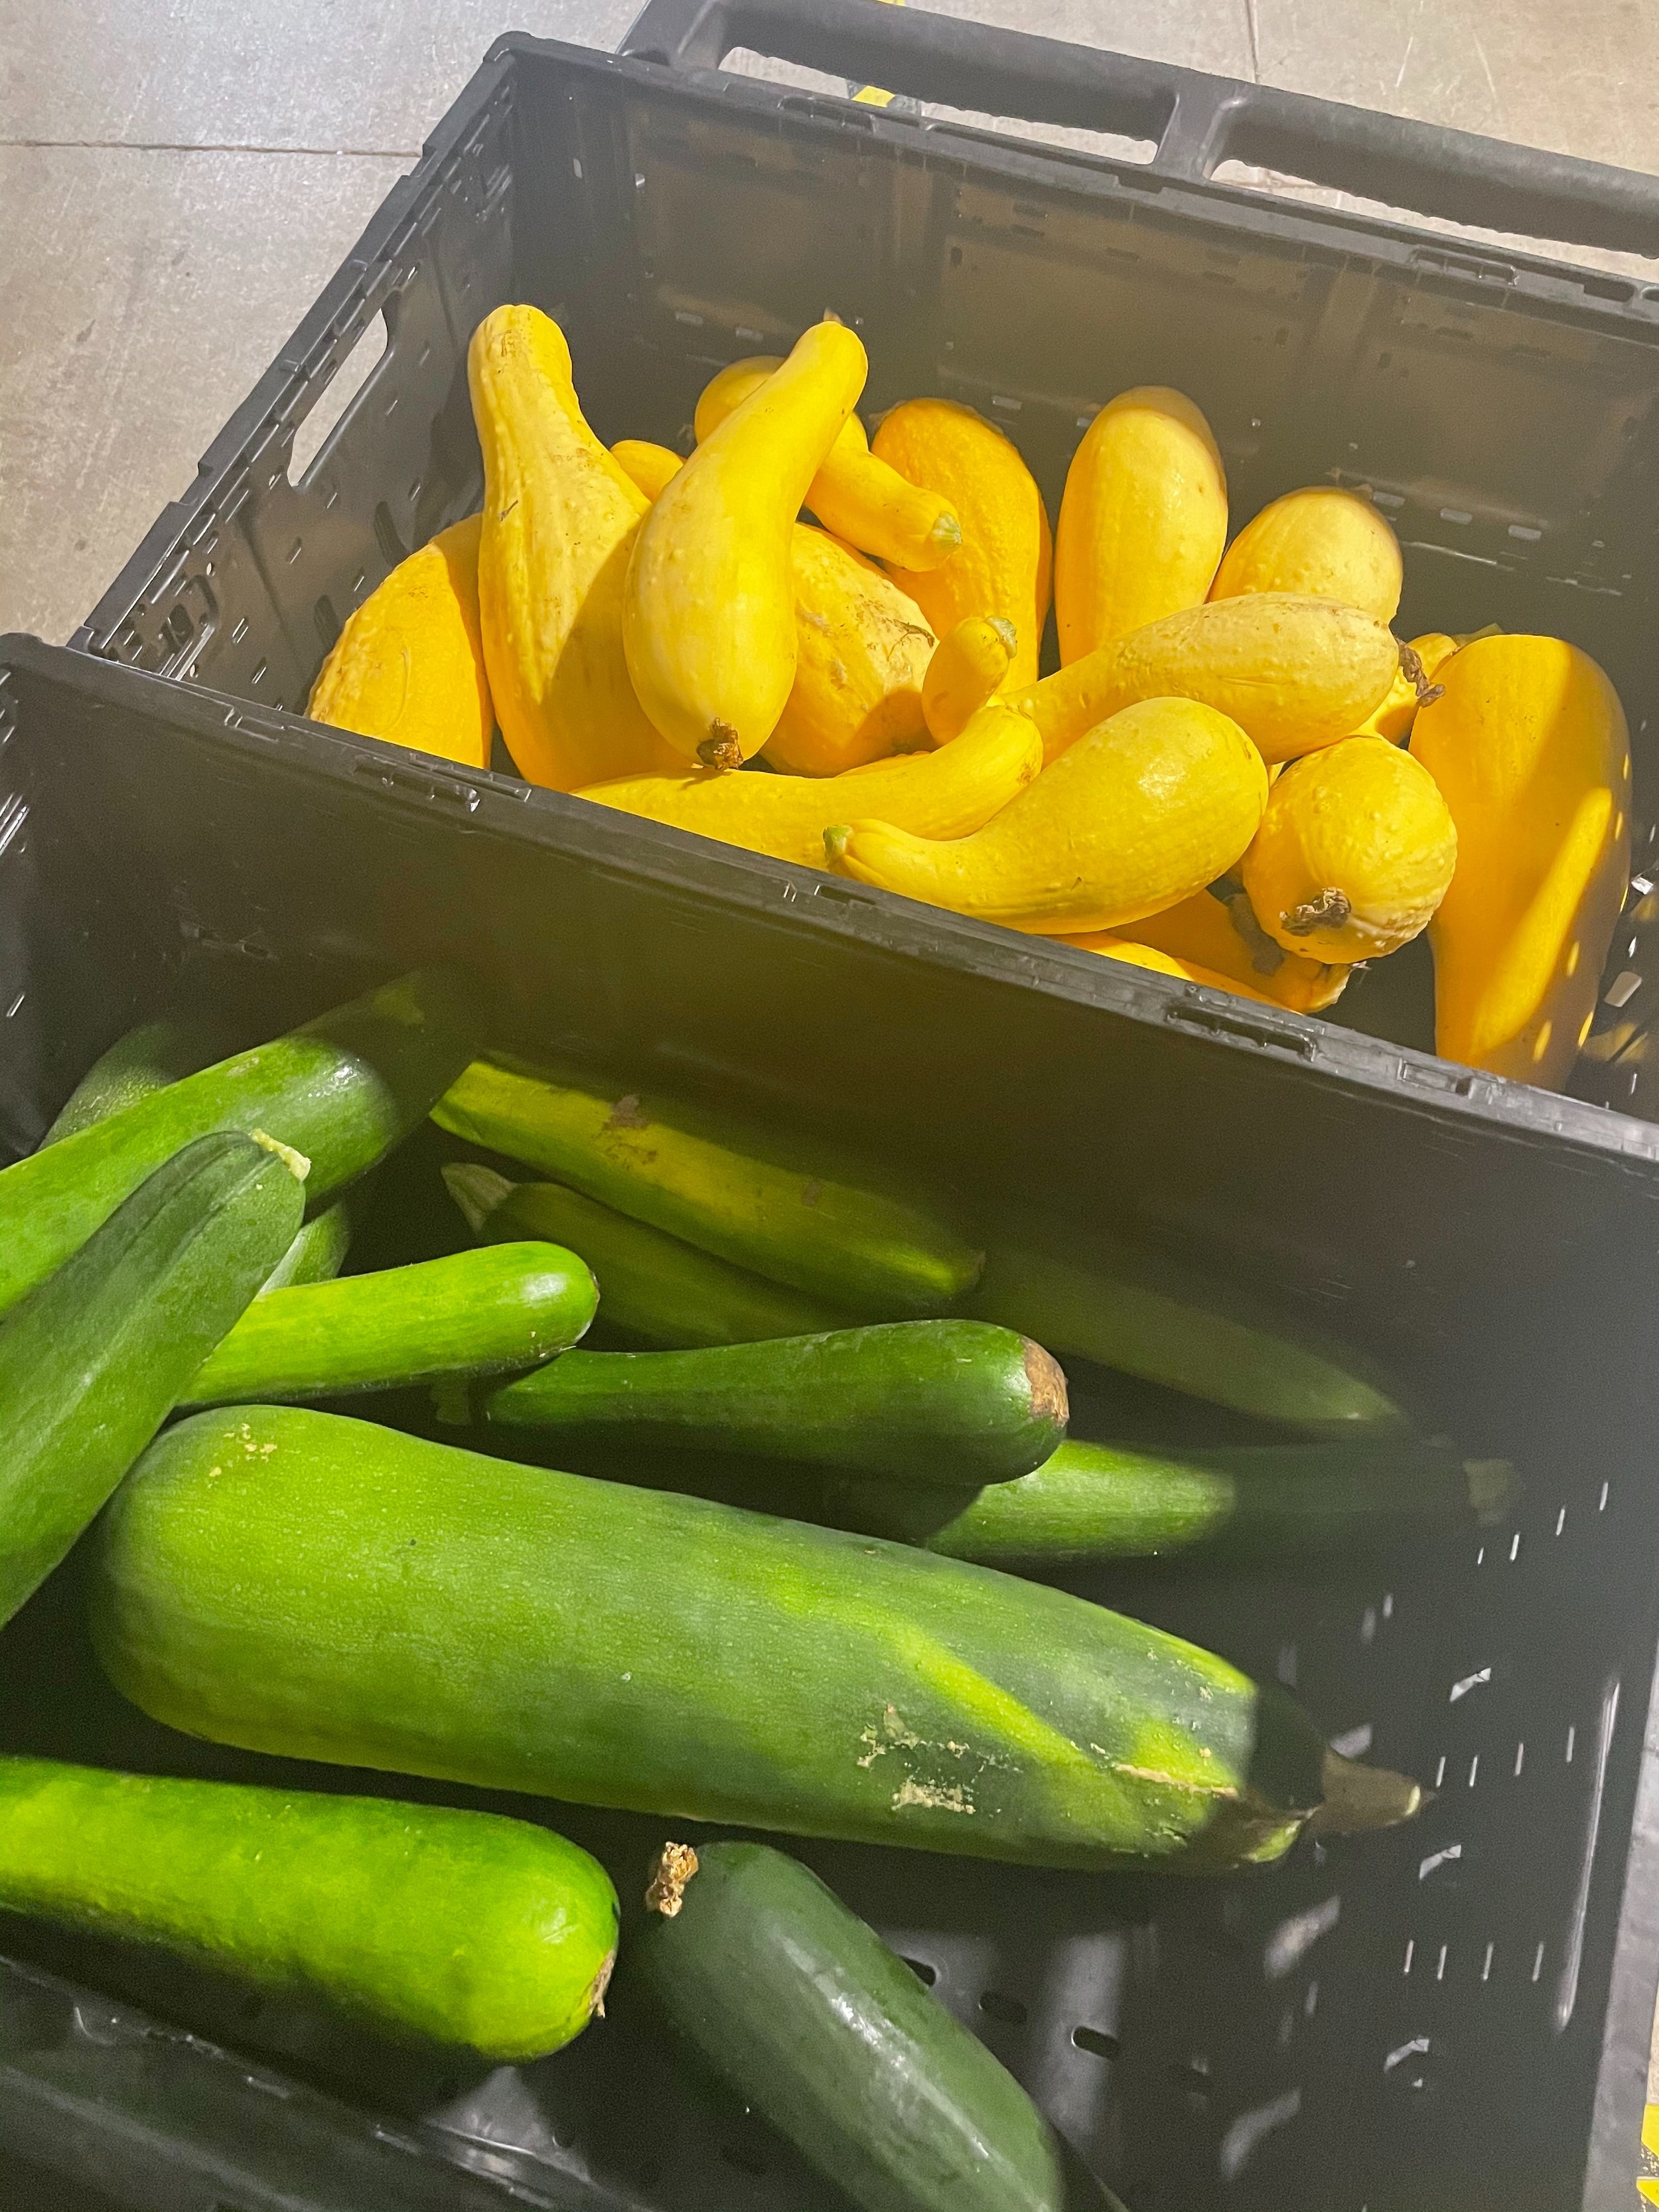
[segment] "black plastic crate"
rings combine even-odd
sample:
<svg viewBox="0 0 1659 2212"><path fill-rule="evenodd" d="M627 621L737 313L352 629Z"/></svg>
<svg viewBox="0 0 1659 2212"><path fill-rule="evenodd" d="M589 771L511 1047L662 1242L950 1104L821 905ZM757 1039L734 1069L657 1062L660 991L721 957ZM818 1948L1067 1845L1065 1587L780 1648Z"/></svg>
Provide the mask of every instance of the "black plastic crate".
<svg viewBox="0 0 1659 2212"><path fill-rule="evenodd" d="M1412 955L1395 956L1346 1001L1355 1030L1310 1022L324 732L291 713L342 617L480 489L463 353L478 317L507 297L556 312L602 434L678 440L716 364L777 348L829 305L856 322L872 354L871 404L940 391L1002 422L1032 460L1051 505L1093 407L1131 383L1170 382L1210 414L1241 514L1297 482L1368 483L1407 547L1402 629L1501 623L1559 630L1607 665L1630 710L1637 754L1639 870L1652 847L1658 286L1210 181L1225 159L1256 161L1462 222L1648 253L1659 248L1659 183L1489 143L858 0L655 0L629 57L503 40L76 641L188 683L147 681L21 644L9 663L16 720L0 775L0 1138L30 1143L87 1060L187 965L271 1023L392 967L459 953L550 1024L680 1081L720 1082L918 1162L1226 1270L1390 1358L1448 1427L1529 1477L1518 1528L1451 1559L1291 1581L1121 1578L1087 1585L1284 1676L1344 1741L1413 1769L1441 1793L1395 1838L1309 1851L1264 1881L1135 1892L870 1853L811 1853L1024 2075L1140 2212L1587 2212L1630 2206L1659 1958L1652 1829L1640 1791L1658 1609L1659 1506L1644 1486L1659 1273L1659 1130L1584 1099L1559 1098L1450 1067L1415 1048L1427 1002ZM621 2203L746 2209L817 2203L787 2165L677 2101L649 2060L588 2039L483 2107L322 2028L270 2028L289 2057L371 2108L447 2112L504 2172L592 2166ZM1155 142L1149 163L1012 142L717 72L732 46L965 108ZM214 1765L76 1676L65 1699L14 1698L10 1735L83 1729L87 1755ZM1658 973L1606 1016L1593 1097L1651 1105L1644 1033ZM294 438L365 329L384 312L386 354L296 484ZM1609 975L1641 978L1659 899L1639 874ZM36 1604L9 1635L17 1680L55 1680ZM617 2164L648 2101L660 2178ZM614 1857L623 1831L583 1813L561 1820ZM214 2033L258 2041L267 2024L215 2014Z"/></svg>
<svg viewBox="0 0 1659 2212"><path fill-rule="evenodd" d="M675 1084L702 1084L914 1165L917 1176L1177 1248L1218 1220L1250 1285L1366 1340L1469 1448L1516 1458L1529 1488L1516 1528L1425 1557L1291 1575L1100 1573L1073 1584L1211 1643L1261 1675L1285 1679L1341 1744L1421 1774L1439 1795L1408 1829L1297 1852L1265 1877L1164 1884L1060 1876L846 1846L804 1850L1028 2081L1054 2117L1140 2212L1554 2212L1630 2203L1659 1956L1653 1808L1642 1758L1655 1657L1659 1497L1645 1464L1659 1310L1659 1175L1652 1163L1398 1084L1386 1094L1240 1037L1170 1024L1162 980L1036 945L1011 963L996 933L498 781L408 773L375 742L281 723L225 698L20 640L0 650L0 1008L8 1009L0 1130L10 1149L28 1146L97 1049L183 988L210 994L257 1032L415 961L470 959L527 1024ZM827 2196L738 2115L705 2105L611 2023L541 2066L482 2074L396 2053L291 2007L261 2005L17 1925L4 1944L270 2059L533 2191L565 2175L595 2182L601 2203L714 2212L830 2212ZM81 1640L71 1562L0 1638L0 1743L159 1770L258 1776L295 1769L194 1743L146 1722L103 1686ZM663 1823L506 1801L588 1842L629 1882ZM424 1795L428 1785L301 1767L307 1782Z"/></svg>
<svg viewBox="0 0 1659 2212"><path fill-rule="evenodd" d="M599 433L684 441L701 385L731 358L784 348L828 306L858 326L871 351L870 410L921 392L962 398L1010 430L1056 508L1068 459L1097 406L1129 384L1167 381L1193 394L1216 429L1239 520L1291 486L1324 479L1370 489L1407 550L1401 632L1499 625L1565 634L1605 663L1627 704L1637 752L1636 890L1606 973L1610 995L1575 1086L1588 1099L1659 1117L1645 1036L1659 994L1656 772L1646 733L1656 683L1646 610L1659 557L1653 522L1659 465L1659 285L1407 224L1217 185L1225 163L1270 164L1352 195L1633 254L1659 253L1659 181L1228 81L856 0L653 0L617 57L512 36L501 41L307 318L72 642L287 711L300 708L343 620L403 555L479 503L482 475L465 386L465 346L478 319L505 298L529 299L555 312L569 334L582 398ZM1424 942L1361 975L1328 1020L1234 1012L1273 1048L1384 1085L1401 1078L1397 1054L1351 1051L1335 1026L1427 1050L1433 1042L1428 951ZM734 46L966 110L999 112L1154 148L1146 162L1009 139L940 112L902 114L718 70ZM357 368L380 339L386 350L319 447L305 422L361 341ZM1413 1064L1405 1079L1489 1101L1491 1084Z"/></svg>

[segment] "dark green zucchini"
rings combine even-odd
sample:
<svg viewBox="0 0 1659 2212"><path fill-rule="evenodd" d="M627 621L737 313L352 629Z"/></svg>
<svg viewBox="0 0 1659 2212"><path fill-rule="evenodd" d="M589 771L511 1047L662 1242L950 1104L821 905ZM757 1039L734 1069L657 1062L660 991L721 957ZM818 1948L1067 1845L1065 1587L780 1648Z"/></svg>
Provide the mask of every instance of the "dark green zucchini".
<svg viewBox="0 0 1659 2212"><path fill-rule="evenodd" d="M483 1409L490 1425L590 1440L612 1436L635 1445L732 1453L890 1477L902 1485L970 1486L1006 1482L1042 1464L1065 1434L1067 1405L1064 1374L1040 1346L1009 1331L974 1322L934 1321L891 1324L684 1352L572 1353L495 1391Z"/></svg>
<svg viewBox="0 0 1659 2212"><path fill-rule="evenodd" d="M227 1039L222 1024L183 1017L162 1018L143 1025L122 1036L88 1070L40 1142L42 1148L116 1115L154 1092L212 1065L223 1055ZM302 1224L264 1289L328 1280L339 1273L346 1259L356 1223L354 1210L370 1178L365 1177L343 1197Z"/></svg>
<svg viewBox="0 0 1659 2212"><path fill-rule="evenodd" d="M120 1036L86 1072L41 1140L41 1149L109 1118L146 1097L222 1059L233 1042L222 1022L178 1015L145 1023Z"/></svg>
<svg viewBox="0 0 1659 2212"><path fill-rule="evenodd" d="M182 1395L186 1403L205 1405L260 1400L292 1400L410 1386L453 1376L490 1376L534 1365L577 1342L591 1323L598 1302L593 1279L582 1261L559 1247L540 1242L491 1246L386 1271L265 1292L255 1300L203 1364Z"/></svg>
<svg viewBox="0 0 1659 2212"><path fill-rule="evenodd" d="M763 1844L721 1840L696 1848L668 1843L652 1868L644 1925L629 1945L618 1996L648 2010L694 2057L758 2112L862 2212L1065 2212L1070 2197L1059 2142L1024 2089L985 2046L925 1989L915 1973L805 1866Z"/></svg>
<svg viewBox="0 0 1659 2212"><path fill-rule="evenodd" d="M320 1996L384 2033L468 2046L496 2061L526 2060L557 2049L580 2033L602 2000L615 1954L617 1905L609 1879L590 1855L544 1827L496 1814L344 1796L128 1775L36 1758L0 1758L0 1907L156 1948L266 1989Z"/></svg>
<svg viewBox="0 0 1659 2212"><path fill-rule="evenodd" d="M276 1041L154 1091L111 1118L79 1130L0 1171L0 1312L61 1265L150 1173L182 1146L214 1130L264 1131L310 1160L307 1196L313 1206L369 1168L418 1122L471 1049L462 987L447 974L431 973L409 978L331 1012Z"/></svg>
<svg viewBox="0 0 1659 2212"><path fill-rule="evenodd" d="M1335 1757L1297 1706L1208 1652L1055 1589L897 1545L683 1497L502 1462L339 1416L289 1407L246 1407L196 1415L159 1437L101 1519L91 1602L97 1649L114 1685L149 1714L185 1732L255 1749L655 1813L1056 1866L1226 1866L1277 1858L1303 1826L1378 1826L1416 1809L1416 1785Z"/></svg>
<svg viewBox="0 0 1659 2212"><path fill-rule="evenodd" d="M581 1255L597 1279L605 1324L654 1346L687 1348L805 1334L843 1326L845 1317L802 1293L743 1270L573 1190L551 1183L514 1184L485 1165L459 1162L442 1169L443 1180L474 1236L489 1243L536 1237L563 1244Z"/></svg>
<svg viewBox="0 0 1659 2212"><path fill-rule="evenodd" d="M0 1322L0 1622L9 1618L66 1553L160 1426L204 1356L242 1312L291 1240L303 1208L301 1186L285 1160L246 1136L224 1132L191 1144L152 1174L62 1267Z"/></svg>
<svg viewBox="0 0 1659 2212"><path fill-rule="evenodd" d="M1246 1414L1322 1436L1376 1436L1409 1430L1409 1419L1357 1355L1328 1353L1261 1324L1235 1297L1192 1269L1112 1241L1067 1233L990 1243L983 1276L963 1310L1034 1336L1059 1357L1080 1357Z"/></svg>
<svg viewBox="0 0 1659 2212"><path fill-rule="evenodd" d="M976 1281L983 1258L945 1222L907 1200L847 1180L841 1164L791 1151L740 1124L682 1103L646 1097L592 1073L491 1060L471 1065L434 1109L434 1120L453 1133L525 1163L585 1194L745 1268L872 1321L937 1312L961 1297Z"/></svg>
<svg viewBox="0 0 1659 2212"><path fill-rule="evenodd" d="M828 1517L838 1525L916 1544L945 1555L985 1564L1062 1563L1211 1553L1269 1558L1364 1551L1503 1518L1513 1501L1515 1480L1506 1462L1461 1460L1451 1449L1407 1438L1399 1442L1166 1451L1069 1440L1031 1474L966 1493L915 1493L877 1483L837 1480L823 1494Z"/></svg>

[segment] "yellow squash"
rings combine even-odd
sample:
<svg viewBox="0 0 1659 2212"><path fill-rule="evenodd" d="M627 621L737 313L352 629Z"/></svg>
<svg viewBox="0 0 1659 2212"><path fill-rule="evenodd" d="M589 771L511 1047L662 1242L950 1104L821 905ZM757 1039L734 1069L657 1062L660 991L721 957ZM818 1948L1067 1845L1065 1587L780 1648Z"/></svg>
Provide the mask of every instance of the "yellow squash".
<svg viewBox="0 0 1659 2212"><path fill-rule="evenodd" d="M786 860L821 868L825 865L825 832L854 811L872 810L927 838L960 838L988 821L1040 773L1041 742L1028 720L994 702L947 748L872 763L836 778L698 771L594 785L578 796Z"/></svg>
<svg viewBox="0 0 1659 2212"><path fill-rule="evenodd" d="M922 689L923 714L930 734L937 745L954 740L978 709L1001 688L1008 675L1018 642L1012 624L1000 617L971 617L956 625L938 644L928 664Z"/></svg>
<svg viewBox="0 0 1659 2212"><path fill-rule="evenodd" d="M539 366L581 442L604 471L612 477L632 505L637 507L632 479L613 453L593 432L582 411L574 383L573 362L568 343L558 324L531 307L500 310L496 313L525 319L534 332L535 349Z"/></svg>
<svg viewBox="0 0 1659 2212"><path fill-rule="evenodd" d="M1218 600L1255 592L1288 592L1331 599L1364 610L1386 623L1399 608L1403 572L1399 544L1392 527L1368 497L1333 486L1315 486L1291 492L1265 507L1239 534L1222 560L1209 595Z"/></svg>
<svg viewBox="0 0 1659 2212"><path fill-rule="evenodd" d="M949 558L963 541L960 526L948 499L909 482L872 453L862 423L854 413L847 421L807 491L805 503L827 529L862 551L913 570L928 570ZM759 356L739 362L718 374L701 395L695 414L695 433L700 442L780 365L776 357Z"/></svg>
<svg viewBox="0 0 1659 2212"><path fill-rule="evenodd" d="M791 536L804 495L861 392L867 366L863 347L853 331L827 320L808 330L781 367L712 432L651 505L636 538L625 589L624 645L635 692L650 720L683 757L711 768L736 768L758 752L773 733L794 684L797 654Z"/></svg>
<svg viewBox="0 0 1659 2212"><path fill-rule="evenodd" d="M796 599L797 667L794 685L764 753L767 759L793 775L826 776L890 754L924 748L928 741L921 686L934 656L933 635L919 611L879 568L824 532L797 523L792 541L792 564ZM680 457L646 441L623 441L612 449L639 487L653 499L680 469Z"/></svg>
<svg viewBox="0 0 1659 2212"><path fill-rule="evenodd" d="M480 632L477 576L481 517L475 515L446 530L399 564L349 617L313 685L306 713L314 720L406 745L470 767L488 767L494 720Z"/></svg>
<svg viewBox="0 0 1659 2212"><path fill-rule="evenodd" d="M534 307L507 305L479 324L469 349L469 380L484 465L485 500L479 555L480 617L484 655L496 718L517 768L532 782L564 791L606 775L659 770L675 758L641 713L630 684L623 652L623 587L631 546L646 501L581 420L568 376L568 352L556 325Z"/></svg>
<svg viewBox="0 0 1659 2212"><path fill-rule="evenodd" d="M1272 788L1260 829L1239 871L1254 915L1262 931L1283 950L1337 964L1388 955L1419 934L1435 914L1451 880L1457 854L1457 836L1450 813L1431 775L1410 755L1379 735L1356 735L1291 763Z"/></svg>
<svg viewBox="0 0 1659 2212"><path fill-rule="evenodd" d="M922 685L936 643L921 612L884 572L823 532L798 524L794 529L792 561L796 599L797 665L794 685L763 754L768 761L795 775L827 777L898 752L926 750L930 743L922 707Z"/></svg>
<svg viewBox="0 0 1659 2212"><path fill-rule="evenodd" d="M1362 611L1317 598L1262 593L1184 610L1103 647L1041 682L1004 695L1038 723L1050 761L1103 720L1137 701L1170 696L1196 698L1241 724L1269 763L1285 760L1348 736L1386 696L1400 665L1398 644L1384 623Z"/></svg>
<svg viewBox="0 0 1659 2212"><path fill-rule="evenodd" d="M1163 387L1139 387L1120 395L1099 412L1077 449L1068 471L1055 536L1054 592L1060 656L1065 665L1155 620L1205 601L1225 546L1229 508L1224 471L1210 427L1201 411L1180 392Z"/></svg>
<svg viewBox="0 0 1659 2212"><path fill-rule="evenodd" d="M1224 977L1232 986L1295 1012L1318 1012L1332 1005L1341 994L1352 971L1348 964L1330 964L1297 954L1286 954L1260 930L1243 890L1235 888L1224 901L1206 889L1161 913L1126 926L1123 933L1143 945Z"/></svg>
<svg viewBox="0 0 1659 2212"><path fill-rule="evenodd" d="M1476 639L1441 667L1442 696L1419 712L1410 749L1438 783L1457 828L1457 868L1430 932L1435 957L1437 1051L1461 1063L1555 1089L1565 1084L1593 1016L1602 968L1623 901L1629 870L1630 756L1626 720L1614 688L1597 664L1569 643L1543 636L1503 635Z"/></svg>
<svg viewBox="0 0 1659 2212"><path fill-rule="evenodd" d="M1261 756L1237 725L1207 706L1165 697L1128 708L1079 740L977 833L950 842L933 842L890 825L869 811L830 834L825 844L836 866L859 880L1021 931L1068 935L1111 930L1182 900L1234 866L1259 825L1268 791ZM949 761L967 733L933 757Z"/></svg>
<svg viewBox="0 0 1659 2212"><path fill-rule="evenodd" d="M645 441L623 439L611 447L611 455L648 501L653 501L683 465L683 458L666 447Z"/></svg>
<svg viewBox="0 0 1659 2212"><path fill-rule="evenodd" d="M1081 934L1055 940L1129 964L1176 977L1265 1004L1280 1003L1262 989L1193 961L1142 943L1103 932Z"/></svg>
<svg viewBox="0 0 1659 2212"><path fill-rule="evenodd" d="M1052 540L1042 495L1018 450L1002 432L967 407L939 398L907 400L887 414L877 431L872 451L905 478L949 499L957 517L963 542L947 561L924 574L908 571L902 562L885 563L941 637L969 616L998 616L1012 623L1018 642L1010 682L1024 684L1035 680L1050 595Z"/></svg>

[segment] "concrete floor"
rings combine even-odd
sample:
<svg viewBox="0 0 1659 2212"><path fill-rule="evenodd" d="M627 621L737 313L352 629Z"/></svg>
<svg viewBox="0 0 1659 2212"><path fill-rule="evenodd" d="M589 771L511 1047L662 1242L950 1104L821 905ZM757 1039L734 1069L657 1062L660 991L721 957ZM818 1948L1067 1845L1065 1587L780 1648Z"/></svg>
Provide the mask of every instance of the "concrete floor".
<svg viewBox="0 0 1659 2212"><path fill-rule="evenodd" d="M337 0L325 10L219 0L0 0L0 625L63 639L88 609L160 508L188 481L196 457L269 361L494 36L506 27L613 46L635 12L635 0ZM935 0L942 11L1095 43L1651 170L1659 168L1659 6L1652 0L1463 0L1451 9L1403 0Z"/></svg>

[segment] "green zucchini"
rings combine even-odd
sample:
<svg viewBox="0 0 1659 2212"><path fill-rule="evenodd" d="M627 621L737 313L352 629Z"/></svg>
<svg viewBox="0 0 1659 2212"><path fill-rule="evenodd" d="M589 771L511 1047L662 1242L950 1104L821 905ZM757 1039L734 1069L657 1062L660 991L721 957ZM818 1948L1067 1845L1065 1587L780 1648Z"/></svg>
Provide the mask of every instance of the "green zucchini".
<svg viewBox="0 0 1659 2212"><path fill-rule="evenodd" d="M117 1040L88 1070L40 1141L42 1148L109 1118L153 1093L222 1059L228 1042L223 1023L185 1016L159 1018L137 1027Z"/></svg>
<svg viewBox="0 0 1659 2212"><path fill-rule="evenodd" d="M957 1299L977 1279L983 1257L943 1221L904 1200L846 1181L840 1165L790 1152L738 1123L678 1102L644 1097L595 1074L491 1060L469 1066L434 1109L434 1119L447 1131L531 1165L586 1195L746 1268L872 1321L936 1312Z"/></svg>
<svg viewBox="0 0 1659 2212"><path fill-rule="evenodd" d="M443 1167L443 1179L473 1235L487 1242L535 1237L562 1243L581 1255L597 1279L605 1324L653 1346L676 1348L720 1345L810 1334L843 1326L845 1316L798 1291L745 1271L580 1194L554 1183L515 1184L482 1164L458 1163Z"/></svg>
<svg viewBox="0 0 1659 2212"><path fill-rule="evenodd" d="M1506 1462L1461 1460L1451 1449L1407 1438L1398 1443L1164 1450L1068 1440L1041 1467L1024 1478L968 1492L917 1493L867 1481L836 1480L824 1492L827 1514L837 1525L914 1543L947 1556L985 1564L1065 1563L1210 1553L1268 1558L1365 1550L1503 1518L1513 1499L1514 1479Z"/></svg>
<svg viewBox="0 0 1659 2212"><path fill-rule="evenodd" d="M667 1843L652 1868L644 1925L629 1943L618 1996L649 2012L704 2069L726 2082L864 2212L1064 2212L1069 2196L1059 2142L1024 2090L985 2046L927 1990L915 1973L805 1865L763 1844L721 1840L696 1848Z"/></svg>
<svg viewBox="0 0 1659 2212"><path fill-rule="evenodd" d="M1028 1340L985 1323L945 1320L891 1324L692 1351L571 1353L495 1391L483 1408L490 1425L591 1440L606 1436L659 1448L727 1452L891 1477L903 1486L1000 1484L1042 1465L1064 1436L1068 1407L1064 1374L1045 1352Z"/></svg>
<svg viewBox="0 0 1659 2212"><path fill-rule="evenodd" d="M113 1684L150 1716L189 1733L257 1749L648 1812L1058 1866L1227 1865L1277 1858L1315 1813L1322 1827L1382 1825L1416 1809L1415 1784L1336 1758L1298 1707L1210 1653L1054 1589L904 1547L683 1497L502 1462L337 1415L264 1406L198 1414L159 1437L101 1521L92 1604L97 1648Z"/></svg>
<svg viewBox="0 0 1659 2212"><path fill-rule="evenodd" d="M209 1066L222 1056L226 1038L222 1024L183 1018L158 1019L126 1033L89 1068L40 1142L42 1148L114 1115L154 1092ZM340 1200L302 1223L289 1248L263 1289L331 1279L344 1265L356 1223L353 1210L366 1179Z"/></svg>
<svg viewBox="0 0 1659 2212"><path fill-rule="evenodd" d="M198 1139L155 1171L55 1273L0 1322L0 1621L8 1620L70 1547L149 1441L206 1353L241 1313L292 1238L303 1206L301 1187L285 1160L246 1136L227 1133Z"/></svg>
<svg viewBox="0 0 1659 2212"><path fill-rule="evenodd" d="M368 1169L414 1127L466 1058L470 1047L459 985L442 972L415 975L332 1012L285 1036L150 1093L113 1116L65 1137L0 1172L0 1312L61 1265L155 1168L191 1139L217 1129L263 1130L311 1161L307 1193L313 1206Z"/></svg>
<svg viewBox="0 0 1659 2212"><path fill-rule="evenodd" d="M279 1289L329 1282L340 1273L349 1255L360 1204L373 1179L372 1170L335 1202L302 1223L289 1248L261 1289L261 1296Z"/></svg>
<svg viewBox="0 0 1659 2212"><path fill-rule="evenodd" d="M296 1399L410 1386L454 1375L490 1375L534 1365L577 1342L592 1321L598 1295L588 1268L574 1255L551 1244L525 1243L484 1248L381 1272L266 1292L254 1301L199 1369L181 1395L192 1405Z"/></svg>
<svg viewBox="0 0 1659 2212"><path fill-rule="evenodd" d="M991 1244L982 1277L963 1310L1033 1335L1059 1357L1080 1357L1246 1414L1323 1436L1376 1436L1408 1430L1409 1419L1355 1355L1328 1356L1239 1314L1227 1294L1193 1270L1110 1241L1067 1234L1064 1259L1042 1243Z"/></svg>
<svg viewBox="0 0 1659 2212"><path fill-rule="evenodd" d="M82 1930L153 1947L264 1988L321 1997L386 2033L470 2047L496 2061L532 2059L566 2045L599 2008L615 1955L617 1905L608 1877L589 1854L542 1826L492 1814L278 1789L128 1775L34 1758L0 1758L0 1906Z"/></svg>

